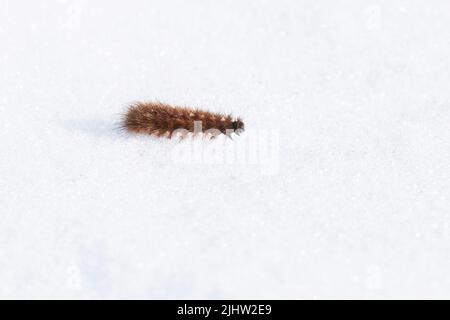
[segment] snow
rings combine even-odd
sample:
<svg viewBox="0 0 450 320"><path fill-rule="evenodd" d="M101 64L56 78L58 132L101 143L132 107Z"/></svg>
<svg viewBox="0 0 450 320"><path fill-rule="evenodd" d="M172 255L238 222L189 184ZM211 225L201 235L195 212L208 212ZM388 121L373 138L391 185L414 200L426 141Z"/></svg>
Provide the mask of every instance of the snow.
<svg viewBox="0 0 450 320"><path fill-rule="evenodd" d="M49 1L0 0L0 219L0 298L137 298L206 299L277 298L450 298L450 111L450 1L425 2L416 0L364 1L350 0L180 1L99 1ZM180 142L130 135L115 130L120 114L131 101L156 99L173 104L193 106L242 116L248 130L240 137L211 141L199 139Z"/></svg>

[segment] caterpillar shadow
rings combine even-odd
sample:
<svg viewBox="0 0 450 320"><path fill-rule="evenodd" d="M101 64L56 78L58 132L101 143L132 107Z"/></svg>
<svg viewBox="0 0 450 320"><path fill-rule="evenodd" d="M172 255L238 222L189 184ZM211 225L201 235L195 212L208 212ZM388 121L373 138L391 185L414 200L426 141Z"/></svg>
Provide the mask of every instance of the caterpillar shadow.
<svg viewBox="0 0 450 320"><path fill-rule="evenodd" d="M69 119L65 120L62 124L64 128L68 131L75 133L87 135L97 138L107 138L111 139L123 136L123 132L117 122L112 121L98 118L88 118L84 119Z"/></svg>

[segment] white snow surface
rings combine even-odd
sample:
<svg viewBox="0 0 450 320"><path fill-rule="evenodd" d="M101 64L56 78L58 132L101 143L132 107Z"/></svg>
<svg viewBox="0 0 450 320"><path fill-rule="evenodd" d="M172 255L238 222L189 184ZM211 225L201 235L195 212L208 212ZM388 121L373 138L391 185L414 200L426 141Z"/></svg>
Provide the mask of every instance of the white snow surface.
<svg viewBox="0 0 450 320"><path fill-rule="evenodd" d="M178 1L0 0L0 298L136 298L140 299L343 298L450 298L450 2L413 0L365 1L352 0ZM155 99L172 104L192 106L242 116L248 131L240 137L210 141L200 138L179 142L143 136L131 136L114 129L129 102ZM270 133L259 141L276 141L274 169L266 173L258 163L213 163L176 160L196 143L203 147L203 155L225 157L231 147L255 148L248 138L252 129Z"/></svg>

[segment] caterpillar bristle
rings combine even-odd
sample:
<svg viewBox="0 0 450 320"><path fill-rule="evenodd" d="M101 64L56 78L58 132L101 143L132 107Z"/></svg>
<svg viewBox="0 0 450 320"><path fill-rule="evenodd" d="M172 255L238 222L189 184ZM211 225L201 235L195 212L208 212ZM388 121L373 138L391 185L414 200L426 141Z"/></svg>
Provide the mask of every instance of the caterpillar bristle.
<svg viewBox="0 0 450 320"><path fill-rule="evenodd" d="M201 132L213 133L213 137L219 134L224 134L228 136L233 132L238 134L244 130L244 124L240 118L233 119L231 115L227 115L220 113L214 113L207 111L185 107L172 106L161 102L138 102L129 106L123 117L121 127L128 132L170 138L174 136L174 133L181 133L181 139L184 139L188 133L193 133L193 136Z"/></svg>

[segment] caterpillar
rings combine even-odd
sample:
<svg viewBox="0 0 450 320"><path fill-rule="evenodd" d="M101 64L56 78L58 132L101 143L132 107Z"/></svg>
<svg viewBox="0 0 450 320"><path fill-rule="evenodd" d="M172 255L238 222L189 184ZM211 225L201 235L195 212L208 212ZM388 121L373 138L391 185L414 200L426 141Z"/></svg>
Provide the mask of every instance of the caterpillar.
<svg viewBox="0 0 450 320"><path fill-rule="evenodd" d="M239 117L234 119L230 114L214 113L207 111L192 108L175 106L159 102L138 102L129 106L122 120L122 128L131 133L137 133L150 135L158 137L164 137L171 138L179 132L182 139L186 137L188 133L196 134L202 132L208 134L213 138L220 134L224 134L230 137L233 132L238 135L244 131L244 123Z"/></svg>

